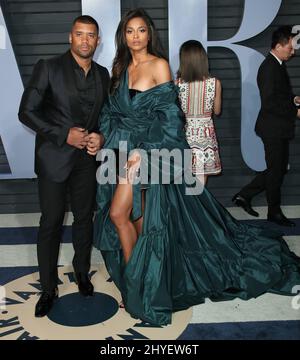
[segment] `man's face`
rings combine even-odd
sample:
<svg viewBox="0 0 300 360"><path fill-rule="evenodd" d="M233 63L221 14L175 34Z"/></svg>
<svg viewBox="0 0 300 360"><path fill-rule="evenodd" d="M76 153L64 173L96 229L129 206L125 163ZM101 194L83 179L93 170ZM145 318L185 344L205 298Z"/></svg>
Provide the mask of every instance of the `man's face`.
<svg viewBox="0 0 300 360"><path fill-rule="evenodd" d="M276 49L279 56L280 60L285 61L289 60L294 54L295 52L293 45L292 37L291 37L288 43L284 45L278 44L276 45Z"/></svg>
<svg viewBox="0 0 300 360"><path fill-rule="evenodd" d="M69 41L71 45L71 49L73 53L80 57L85 59L92 58L95 51L100 41L100 39L98 35L96 26L93 24L87 24L76 22L73 27L71 32L69 36Z"/></svg>

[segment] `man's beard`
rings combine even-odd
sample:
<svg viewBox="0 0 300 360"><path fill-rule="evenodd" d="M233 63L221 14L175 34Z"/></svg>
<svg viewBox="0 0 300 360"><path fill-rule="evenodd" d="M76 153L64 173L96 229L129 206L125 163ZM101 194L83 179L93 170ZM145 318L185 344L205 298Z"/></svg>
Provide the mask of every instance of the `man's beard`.
<svg viewBox="0 0 300 360"><path fill-rule="evenodd" d="M91 50L87 52L83 52L79 49L77 49L76 54L82 58L87 59L93 57L95 50L96 49L91 49Z"/></svg>

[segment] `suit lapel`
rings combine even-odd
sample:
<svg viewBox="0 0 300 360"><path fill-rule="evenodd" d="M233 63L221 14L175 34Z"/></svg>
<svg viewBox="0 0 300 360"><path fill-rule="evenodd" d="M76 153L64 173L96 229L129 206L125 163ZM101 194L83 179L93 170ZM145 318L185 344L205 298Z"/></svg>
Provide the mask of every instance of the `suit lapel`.
<svg viewBox="0 0 300 360"><path fill-rule="evenodd" d="M95 98L94 105L90 113L87 123L86 128L89 129L93 129L97 123L98 117L99 117L99 113L103 102L103 89L102 80L100 74L100 72L94 62L92 62L92 70L94 74L95 82Z"/></svg>
<svg viewBox="0 0 300 360"><path fill-rule="evenodd" d="M277 65L279 69L280 67L281 69L281 65L282 66L272 53L269 53L268 55L269 61L270 61Z"/></svg>
<svg viewBox="0 0 300 360"><path fill-rule="evenodd" d="M270 61L271 61L275 64L278 69L278 73L280 74L280 80L281 86L283 86L290 91L291 91L291 86L290 81L287 70L285 62L284 61L281 65L278 61L271 53L268 56L270 57Z"/></svg>
<svg viewBox="0 0 300 360"><path fill-rule="evenodd" d="M290 78L289 78L286 65L283 61L282 67L282 71L287 84L290 89L291 87Z"/></svg>
<svg viewBox="0 0 300 360"><path fill-rule="evenodd" d="M69 51L63 55L63 70L64 74L63 75L65 79L64 83L67 91L69 102L70 111L72 115L74 123L75 125L76 123L76 119L77 119L83 116L80 104L78 91L76 86L75 79L75 75L73 67L71 55L70 51Z"/></svg>

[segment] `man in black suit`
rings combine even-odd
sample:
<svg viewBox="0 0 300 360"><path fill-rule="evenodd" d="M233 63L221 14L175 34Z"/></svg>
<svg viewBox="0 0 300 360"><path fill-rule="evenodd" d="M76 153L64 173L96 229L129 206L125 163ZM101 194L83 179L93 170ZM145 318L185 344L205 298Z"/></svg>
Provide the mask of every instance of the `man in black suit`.
<svg viewBox="0 0 300 360"><path fill-rule="evenodd" d="M278 28L273 34L272 39L272 47L271 51L259 68L257 79L261 100L261 107L256 124L255 130L258 136L262 139L264 146L267 169L256 176L251 183L247 185L238 193L233 198L233 202L237 205L242 207L245 211L254 216L258 216L258 214L251 206L251 199L257 194L265 190L268 204L268 220L283 226L295 226L295 223L286 218L281 210L281 186L288 166L289 152L289 141L294 137L296 116L300 117L300 110L296 108L300 105L300 97L293 95L285 63L288 60L294 55L293 39L292 28L288 26Z"/></svg>
<svg viewBox="0 0 300 360"><path fill-rule="evenodd" d="M71 32L69 36L70 50L61 56L46 60L40 60L36 65L29 83L24 92L19 109L19 120L36 132L35 161L35 171L38 177L38 186L41 212L40 225L38 235L37 249L42 293L35 309L35 316L40 317L44 316L49 312L58 293L57 287L58 281L57 265L66 201L66 193L69 189L71 209L74 217L72 228L72 237L75 254L73 260L75 276L80 293L85 296L93 296L93 286L88 277L92 244L93 216L96 187L96 164L95 155L102 145L103 137L98 132L98 120L100 111L108 92L109 76L108 70L91 60L100 41L98 24L91 16L80 16L74 20Z"/></svg>

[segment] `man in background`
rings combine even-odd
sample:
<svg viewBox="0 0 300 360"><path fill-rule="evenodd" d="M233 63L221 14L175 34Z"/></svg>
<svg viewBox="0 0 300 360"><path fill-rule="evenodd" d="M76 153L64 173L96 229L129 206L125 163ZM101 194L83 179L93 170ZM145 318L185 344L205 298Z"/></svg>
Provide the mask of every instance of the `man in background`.
<svg viewBox="0 0 300 360"><path fill-rule="evenodd" d="M295 134L295 122L296 116L300 117L300 111L298 107L300 103L300 97L293 95L288 74L286 68L285 62L289 60L294 54L292 27L284 26L279 28L273 33L271 51L261 65L258 72L257 81L260 93L261 103L261 107L256 124L255 130L258 136L262 139L264 146L267 169L259 174L247 185L240 190L232 199L235 204L241 207L248 213L253 216L259 215L251 206L251 199L259 193L265 190L268 204L268 220L282 226L295 226L295 223L286 218L281 209L281 188L285 174L287 170L289 157L289 143Z"/></svg>

